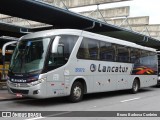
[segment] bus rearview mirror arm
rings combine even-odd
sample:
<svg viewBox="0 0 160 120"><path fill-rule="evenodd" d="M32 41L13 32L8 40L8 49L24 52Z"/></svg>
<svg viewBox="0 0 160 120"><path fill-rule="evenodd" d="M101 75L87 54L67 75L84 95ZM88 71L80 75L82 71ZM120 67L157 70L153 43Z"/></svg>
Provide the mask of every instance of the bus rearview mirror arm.
<svg viewBox="0 0 160 120"><path fill-rule="evenodd" d="M52 44L52 48L51 53L57 53L58 51L57 52L58 49L59 41L61 37L60 36L56 36Z"/></svg>

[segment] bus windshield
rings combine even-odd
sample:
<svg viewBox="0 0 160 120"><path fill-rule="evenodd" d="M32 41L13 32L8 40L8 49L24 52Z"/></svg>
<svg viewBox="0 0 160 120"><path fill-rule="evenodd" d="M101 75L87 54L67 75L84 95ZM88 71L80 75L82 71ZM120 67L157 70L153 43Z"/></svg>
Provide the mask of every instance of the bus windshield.
<svg viewBox="0 0 160 120"><path fill-rule="evenodd" d="M38 38L34 39L30 39L24 40L19 41L19 42L16 48L15 49L11 60L10 69L13 73L25 73L37 71L41 70L43 68L46 54L48 46L51 40L51 38Z"/></svg>

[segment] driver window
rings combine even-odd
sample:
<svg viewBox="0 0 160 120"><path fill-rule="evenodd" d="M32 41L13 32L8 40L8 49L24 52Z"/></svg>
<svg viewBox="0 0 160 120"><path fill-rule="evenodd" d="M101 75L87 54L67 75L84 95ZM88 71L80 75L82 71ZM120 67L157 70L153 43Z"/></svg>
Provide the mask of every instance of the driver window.
<svg viewBox="0 0 160 120"><path fill-rule="evenodd" d="M48 65L51 66L64 64L64 45L59 45L57 49L58 49L57 52L58 53L50 53L49 58L49 60Z"/></svg>
<svg viewBox="0 0 160 120"><path fill-rule="evenodd" d="M59 44L57 49L57 53L51 53L51 47L50 50L48 58L48 65L49 69L54 69L64 65L65 64L66 64L69 58L75 44L78 38L77 36L66 35L62 35L59 37L61 37L59 41Z"/></svg>

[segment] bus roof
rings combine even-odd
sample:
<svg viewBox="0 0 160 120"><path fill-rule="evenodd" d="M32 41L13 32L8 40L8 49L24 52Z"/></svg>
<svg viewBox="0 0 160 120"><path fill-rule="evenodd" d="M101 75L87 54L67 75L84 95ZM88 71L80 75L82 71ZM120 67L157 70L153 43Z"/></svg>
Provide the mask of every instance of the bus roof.
<svg viewBox="0 0 160 120"><path fill-rule="evenodd" d="M52 30L48 30L32 33L25 35L22 37L20 38L23 39L27 39L40 37L44 37L58 35L73 35L82 36L86 37L100 40L105 41L112 43L113 43L126 46L140 49L156 52L156 49L151 48L149 47L145 47L132 42L130 42L123 40L115 38L114 38L107 36L98 34L85 31L81 30L73 29L54 29Z"/></svg>

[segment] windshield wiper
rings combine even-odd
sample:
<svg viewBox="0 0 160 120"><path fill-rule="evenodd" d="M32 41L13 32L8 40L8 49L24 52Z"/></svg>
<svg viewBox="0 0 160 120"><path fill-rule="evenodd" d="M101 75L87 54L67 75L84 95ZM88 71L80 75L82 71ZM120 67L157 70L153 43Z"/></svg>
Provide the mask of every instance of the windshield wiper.
<svg viewBox="0 0 160 120"><path fill-rule="evenodd" d="M21 58L21 71L22 73L22 68L26 74L27 72L25 65L25 55L26 57L25 53ZM23 67L24 67L24 68L23 69Z"/></svg>
<svg viewBox="0 0 160 120"><path fill-rule="evenodd" d="M23 65L22 66L23 62L23 59L26 57L23 57L24 55L22 52L18 51L14 59L14 62L12 63L14 63L11 68L11 71L14 71L15 66L17 66L17 63L20 63L20 69L19 67L20 70L19 71L21 72ZM26 70L25 71L26 73Z"/></svg>
<svg viewBox="0 0 160 120"><path fill-rule="evenodd" d="M13 64L11 68L11 72L17 64L18 63L18 59L17 58L18 57L20 52L18 51L15 57L12 64ZM14 63L14 64L13 63Z"/></svg>

